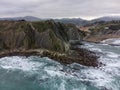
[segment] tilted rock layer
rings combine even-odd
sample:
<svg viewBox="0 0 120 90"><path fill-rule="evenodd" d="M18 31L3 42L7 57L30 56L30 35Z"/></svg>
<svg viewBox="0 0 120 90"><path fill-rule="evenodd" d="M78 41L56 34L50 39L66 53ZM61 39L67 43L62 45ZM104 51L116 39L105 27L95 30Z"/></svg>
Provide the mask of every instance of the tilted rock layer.
<svg viewBox="0 0 120 90"><path fill-rule="evenodd" d="M73 26L61 24L62 23L56 23L52 20L48 20L48 21L35 22L19 21L0 21L0 50L4 50L19 49L31 49L44 48L50 50L61 52L66 52L69 48L69 41L72 40L80 40L81 37L80 34L79 30L73 25Z"/></svg>
<svg viewBox="0 0 120 90"><path fill-rule="evenodd" d="M93 54L89 51L82 49L75 48L74 45L79 44L79 41L82 40L83 34L79 29L75 26L71 24L68 24L56 23L52 20L36 22L29 22L25 21L21 20L23 21L0 21L0 57L19 55L27 56L31 55L35 55L48 57L57 61L63 64L70 64L75 62L83 65L90 66L98 66L97 57L94 55L90 55ZM70 49L72 48L73 50ZM73 48L72 46L73 44Z"/></svg>

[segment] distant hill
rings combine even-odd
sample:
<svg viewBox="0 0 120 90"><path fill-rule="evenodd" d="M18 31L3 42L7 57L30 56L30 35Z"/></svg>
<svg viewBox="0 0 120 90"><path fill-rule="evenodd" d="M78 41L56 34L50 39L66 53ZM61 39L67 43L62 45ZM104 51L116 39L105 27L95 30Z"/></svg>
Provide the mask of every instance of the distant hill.
<svg viewBox="0 0 120 90"><path fill-rule="evenodd" d="M92 20L93 22L106 21L112 21L115 20L113 21L120 20L120 16L104 16L106 17L102 17Z"/></svg>
<svg viewBox="0 0 120 90"><path fill-rule="evenodd" d="M80 26L84 25L88 23L87 20L86 20L79 18L64 18L60 19L54 19L55 22L60 22L66 24L71 23L69 24L74 24ZM36 17L30 16L26 16L24 17L20 17L6 18L0 18L0 20L14 20L12 21L16 20L20 20L33 21L41 21L42 19L42 21L46 20L50 20L50 18L43 19Z"/></svg>
<svg viewBox="0 0 120 90"><path fill-rule="evenodd" d="M14 20L12 21L16 20L20 20L33 21L40 21L41 19L36 17L30 16L27 16L23 17L19 17L7 18L0 18L0 20Z"/></svg>
<svg viewBox="0 0 120 90"><path fill-rule="evenodd" d="M104 22L115 21L119 21L120 20L120 16L104 16L106 17L102 17L91 20L90 21L79 18L67 18L59 19L55 19L56 22L60 22L66 24L70 23L73 24L77 25L78 26L82 26L90 24L95 24L93 23L104 21Z"/></svg>
<svg viewBox="0 0 120 90"><path fill-rule="evenodd" d="M81 26L89 23L87 22L89 21L79 18L65 18L61 19L55 19L56 22L60 22L66 24L70 23L73 24L78 25L76 26Z"/></svg>
<svg viewBox="0 0 120 90"><path fill-rule="evenodd" d="M106 17L102 17L94 19L90 21L84 19L78 18L66 18L58 19L54 19L55 22L60 22L66 24L73 24L78 26L82 26L86 25L93 24L96 22L106 21L105 22L111 21L115 21L120 20L120 16L104 16ZM48 18L44 19L32 16L27 16L23 17L19 17L7 18L0 18L0 20L14 20L12 21L16 20L20 20L33 21L39 21L50 20L50 18Z"/></svg>

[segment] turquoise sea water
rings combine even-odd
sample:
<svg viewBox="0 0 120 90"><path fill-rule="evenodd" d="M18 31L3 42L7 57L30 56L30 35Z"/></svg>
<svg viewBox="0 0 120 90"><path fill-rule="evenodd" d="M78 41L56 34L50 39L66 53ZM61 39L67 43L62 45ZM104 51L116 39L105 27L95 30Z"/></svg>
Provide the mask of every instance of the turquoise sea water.
<svg viewBox="0 0 120 90"><path fill-rule="evenodd" d="M104 44L85 43L85 45L81 47L85 48L90 49L88 50L94 51L100 56L99 61L105 64L106 65L98 68L96 68L83 66L75 63L67 66L61 65L61 64L50 59L46 57L43 58L35 56L27 57L21 57L17 56L9 57L5 57L0 59L0 90L120 90L120 47L118 46L112 46Z"/></svg>

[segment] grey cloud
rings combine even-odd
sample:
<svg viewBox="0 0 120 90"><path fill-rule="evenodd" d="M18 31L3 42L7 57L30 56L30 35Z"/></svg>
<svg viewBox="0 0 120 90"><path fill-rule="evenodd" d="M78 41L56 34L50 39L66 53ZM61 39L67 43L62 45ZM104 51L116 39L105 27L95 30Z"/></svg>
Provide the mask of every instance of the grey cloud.
<svg viewBox="0 0 120 90"><path fill-rule="evenodd" d="M120 5L119 7L120 0L18 0L20 1L16 0L0 0L0 17L4 17L23 16L27 15L36 16L42 18L49 18L66 17L82 17L86 18L93 17L101 16L115 14L120 14Z"/></svg>

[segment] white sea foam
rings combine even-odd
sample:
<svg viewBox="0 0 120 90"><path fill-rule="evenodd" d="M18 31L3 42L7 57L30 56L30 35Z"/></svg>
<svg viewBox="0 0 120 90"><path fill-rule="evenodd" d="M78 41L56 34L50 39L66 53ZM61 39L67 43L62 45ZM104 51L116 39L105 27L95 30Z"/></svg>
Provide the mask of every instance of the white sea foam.
<svg viewBox="0 0 120 90"><path fill-rule="evenodd" d="M97 52L102 52L102 50L98 48L91 48L90 50Z"/></svg>
<svg viewBox="0 0 120 90"><path fill-rule="evenodd" d="M112 43L115 44L119 44L120 46L120 39L118 40L116 40Z"/></svg>
<svg viewBox="0 0 120 90"><path fill-rule="evenodd" d="M45 69L45 70L49 75L53 77L54 75L54 77L57 76L63 76L65 75L61 72L56 70L56 71L48 69Z"/></svg>
<svg viewBox="0 0 120 90"><path fill-rule="evenodd" d="M65 87L65 83L67 83L63 80L59 87L58 86L58 90L66 90Z"/></svg>
<svg viewBox="0 0 120 90"><path fill-rule="evenodd" d="M115 75L120 76L120 66L119 68L120 64L120 60L118 56L118 58L111 58L107 57L109 58L105 57L102 57L100 58L101 60L105 65L106 66L101 67L103 71L107 72L107 74L109 74L113 76L117 76Z"/></svg>
<svg viewBox="0 0 120 90"><path fill-rule="evenodd" d="M81 70L81 74L84 78L82 79L85 81L89 81L95 84L97 85L95 86L105 86L105 85L113 80L111 76L112 75L107 75L106 72L103 71L98 69L92 68L94 69L90 68L92 69L86 69L82 71Z"/></svg>
<svg viewBox="0 0 120 90"><path fill-rule="evenodd" d="M44 58L45 60L41 59L43 60L39 61L41 62L30 60L34 58L18 57L9 57L1 58L0 61L0 67L4 68L5 69L19 69L25 71L29 71L34 70L36 71L40 69L40 67L44 67L41 69L44 73L45 71L45 75L41 76L40 78L44 79L45 77L49 78L53 77L53 78L57 76L58 77L62 80L63 80L59 86L59 90L68 90L65 87L65 86L67 83L68 82L64 81L67 77L67 79L70 78L76 80L78 80L84 82L89 82L96 87L100 87L104 87L111 90L119 90L119 87L116 86L116 83L114 83L116 78L114 78L120 76L120 54L116 52L113 52L116 50L111 50L115 48L116 47L112 48L113 46L109 47L112 49L110 50L109 51L107 47L106 49L106 45L98 44L89 44L85 45L85 48L89 48L87 49L97 52L99 52L104 53L100 55L99 61L106 65L99 68L87 67L81 65L73 64L72 64L68 67L69 69L67 73L67 71L60 71L64 69L64 66L57 63L48 58ZM78 89L76 86L73 90L86 90L86 87L81 88L83 89ZM117 48L119 52L119 50L120 48ZM48 63L48 65L45 64ZM76 68L75 69L75 70L72 69ZM71 72L69 72L70 69ZM103 90L101 88L99 89Z"/></svg>
<svg viewBox="0 0 120 90"><path fill-rule="evenodd" d="M108 39L101 41L101 43L110 44L116 45L120 45L120 38L110 38L112 39Z"/></svg>
<svg viewBox="0 0 120 90"><path fill-rule="evenodd" d="M114 58L118 58L120 55L112 52L108 52L107 55L109 57Z"/></svg>
<svg viewBox="0 0 120 90"><path fill-rule="evenodd" d="M106 40L102 41L103 44L92 44L93 47L91 47L91 44L89 48L89 44L88 44L84 46L82 46L92 51L99 52L103 53L104 54L100 54L100 56L99 61L103 63L104 64L106 65L104 66L103 66L97 69L93 68L89 68L87 69L81 70L80 74L84 75L83 76L83 80L93 82L95 85L96 83L96 86L100 87L102 86L108 88L106 89L115 90L119 90L120 88L114 83L112 82L116 82L115 80L117 79L114 77L120 77L120 55L119 50L120 52L120 47L111 46L107 47L107 45L104 45L105 44L120 44L120 39L109 39L111 40Z"/></svg>
<svg viewBox="0 0 120 90"><path fill-rule="evenodd" d="M14 57L5 57L0 59L0 66L5 69L19 69L25 71L29 71L38 69L38 66L39 68L42 64L43 66L43 63L34 62L29 60L28 58L22 57L12 56Z"/></svg>

